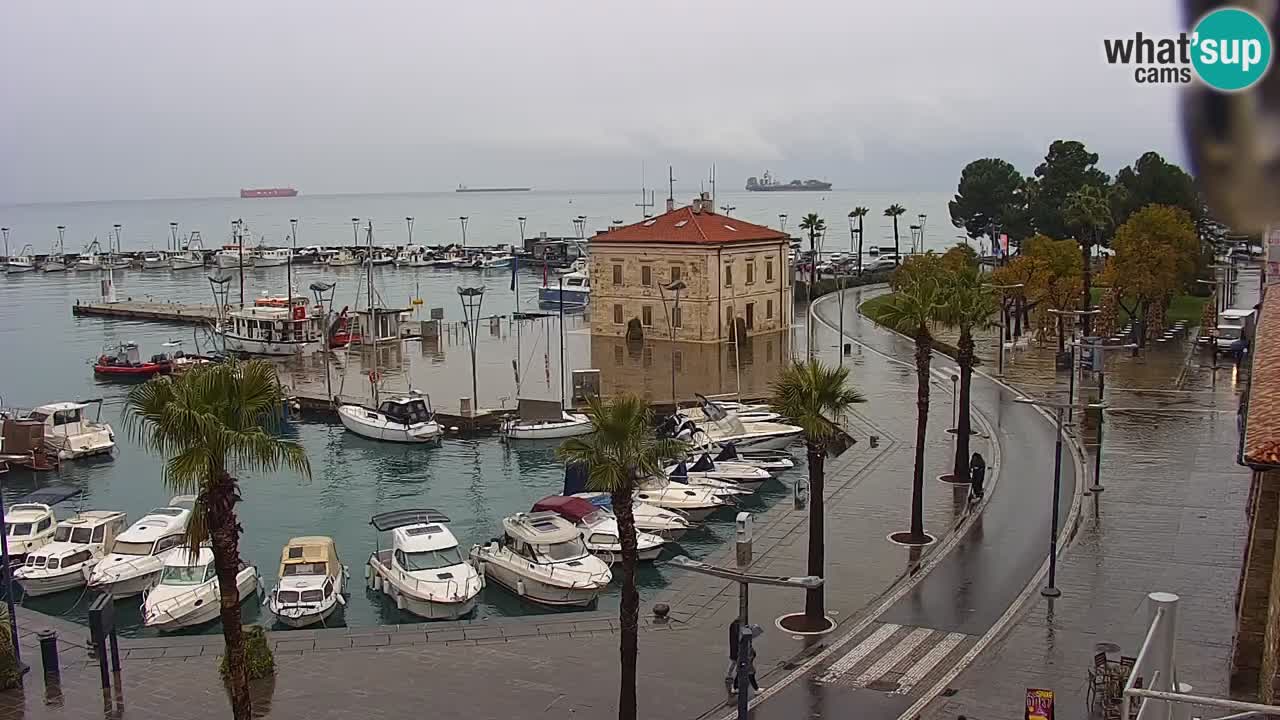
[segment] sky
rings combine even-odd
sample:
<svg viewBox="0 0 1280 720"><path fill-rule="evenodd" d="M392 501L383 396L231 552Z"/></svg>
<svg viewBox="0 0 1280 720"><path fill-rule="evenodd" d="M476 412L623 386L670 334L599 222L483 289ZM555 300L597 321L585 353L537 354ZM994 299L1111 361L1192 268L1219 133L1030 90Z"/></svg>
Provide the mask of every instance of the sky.
<svg viewBox="0 0 1280 720"><path fill-rule="evenodd" d="M1102 38L1176 33L1180 20L1170 0L895 2L860 0L592 0L471 0L464 2L293 0L189 3L134 0L14 1L0 4L0 203L225 196L243 187L289 185L307 194L449 190L457 185L529 185L542 189L633 189L646 165L651 188L669 165L702 169L715 163L720 180L734 185L767 169L783 179L816 177L859 190L946 190L954 187L963 164L978 157L1004 157L1029 175L1052 139L1083 139L1112 173L1151 148L1181 162L1172 86L1138 86L1129 70L1104 63Z"/></svg>

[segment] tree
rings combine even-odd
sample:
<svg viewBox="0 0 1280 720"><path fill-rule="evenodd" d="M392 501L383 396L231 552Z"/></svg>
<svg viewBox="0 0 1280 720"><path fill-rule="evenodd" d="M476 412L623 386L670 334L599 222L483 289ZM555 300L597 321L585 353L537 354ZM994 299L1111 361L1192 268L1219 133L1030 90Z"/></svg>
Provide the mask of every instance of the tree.
<svg viewBox="0 0 1280 720"><path fill-rule="evenodd" d="M886 305L880 320L889 327L912 337L915 344L915 358L917 377L917 423L910 528L909 533L894 533L894 539L907 544L918 545L928 544L931 538L924 532L923 513L924 467L929 404L929 372L933 342L930 326L940 317L943 299L938 276L930 272L922 272L912 275L916 280L897 291Z"/></svg>
<svg viewBox="0 0 1280 720"><path fill-rule="evenodd" d="M1076 237L1080 247L1082 278L1081 310L1088 311L1091 305L1092 275L1092 248L1100 242L1100 234L1111 226L1112 218L1106 192L1102 187L1086 185L1068 196L1067 203L1064 213L1066 220L1076 231ZM1085 336L1089 335L1090 318L1087 314L1082 317Z"/></svg>
<svg viewBox="0 0 1280 720"><path fill-rule="evenodd" d="M864 398L848 383L849 368L828 366L816 359L798 362L785 369L771 387L770 405L772 409L802 429L805 440L810 488L809 497L808 575L824 577L824 462L831 442L840 434L839 423L853 404L864 402ZM827 629L823 587L806 590L804 626L792 630L817 631Z"/></svg>
<svg viewBox="0 0 1280 720"><path fill-rule="evenodd" d="M810 283L806 292L808 298L812 299L813 288L816 284L817 274L818 253L816 249L816 238L825 233L825 221L815 213L809 213L803 217L800 223L800 228L808 232L810 247Z"/></svg>
<svg viewBox="0 0 1280 720"><path fill-rule="evenodd" d="M688 445L678 440L656 438L653 430L652 411L644 399L632 394L622 394L607 403L598 397L590 398L586 412L596 431L591 435L567 439L557 450L558 457L568 463L585 465L588 473L588 486L591 490L609 493L619 529L622 560L622 582L620 611L620 682L618 716L620 720L634 720L637 716L636 681L637 675L639 598L636 583L638 557L633 501L639 479L663 473L667 460L685 455Z"/></svg>
<svg viewBox="0 0 1280 720"><path fill-rule="evenodd" d="M1064 213L1068 196L1085 186L1105 187L1109 179L1105 173L1095 167L1099 156L1087 150L1083 143L1076 141L1055 140L1050 146L1044 160L1034 171L1035 179L1030 205L1030 214L1036 232L1052 237L1068 237L1069 226Z"/></svg>
<svg viewBox="0 0 1280 720"><path fill-rule="evenodd" d="M960 373L955 452L952 474L955 481L964 482L969 476L971 420L971 381L975 359L973 331L989 328L997 308L995 297L989 288L983 286L982 277L976 267L961 266L950 271L939 319L945 325L959 330L956 358Z"/></svg>
<svg viewBox="0 0 1280 720"><path fill-rule="evenodd" d="M1114 196L1114 215L1118 224L1127 221L1132 214L1146 205L1157 204L1182 208L1193 218L1198 217L1203 205L1196 191L1193 178L1177 165L1166 161L1158 152L1150 151L1140 156L1133 164L1120 170L1116 175L1114 186L1118 191Z"/></svg>
<svg viewBox="0 0 1280 720"><path fill-rule="evenodd" d="M1027 290L1031 303L1039 309L1043 328L1050 310L1071 310L1076 308L1081 290L1082 272L1075 240L1058 240L1038 235L1026 241L1021 255L1028 258L1031 269ZM1059 351L1065 350L1065 327L1059 315L1055 323Z"/></svg>
<svg viewBox="0 0 1280 720"><path fill-rule="evenodd" d="M286 466L309 476L311 470L302 446L271 434L277 429L285 399L272 363L257 360L199 366L179 376L155 378L131 390L126 401L125 423L131 434L146 448L166 458L163 481L174 494L194 494L198 497L185 535L189 549L210 542L220 591L220 613L225 644L226 666L234 719L249 720L252 714L236 580L240 564L238 548L240 532L234 506L240 501L239 480L231 475L232 469L254 469L268 474Z"/></svg>
<svg viewBox="0 0 1280 720"><path fill-rule="evenodd" d="M901 264L899 239L899 234L898 217L906 212L905 208L895 203L890 206L883 211L884 216L891 217L893 221L895 257L895 268Z"/></svg>
<svg viewBox="0 0 1280 720"><path fill-rule="evenodd" d="M1131 319L1139 323L1135 328L1136 344L1143 347L1147 339L1147 323L1152 314L1152 304L1166 304L1172 296L1194 278L1198 245L1195 227L1190 215L1184 209L1160 205L1150 205L1137 211L1117 229L1113 243L1114 254L1104 270L1104 280L1115 290L1117 301Z"/></svg>
<svg viewBox="0 0 1280 720"><path fill-rule="evenodd" d="M858 222L858 237L857 258L859 273L861 275L862 263L862 257L864 241L863 225L863 221L866 215L870 212L868 208L864 206L857 206L849 214L849 218L856 218Z"/></svg>
<svg viewBox="0 0 1280 720"><path fill-rule="evenodd" d="M978 256L976 251L966 243L957 243L942 254L942 264L949 272L957 272L968 269L977 269L978 263Z"/></svg>
<svg viewBox="0 0 1280 720"><path fill-rule="evenodd" d="M976 239L985 234L989 236L994 248L997 236L996 228L1003 226L1025 203L1025 180L1012 164L998 158L985 158L971 162L963 168L955 197L949 203L950 216L954 226L965 230L969 237Z"/></svg>

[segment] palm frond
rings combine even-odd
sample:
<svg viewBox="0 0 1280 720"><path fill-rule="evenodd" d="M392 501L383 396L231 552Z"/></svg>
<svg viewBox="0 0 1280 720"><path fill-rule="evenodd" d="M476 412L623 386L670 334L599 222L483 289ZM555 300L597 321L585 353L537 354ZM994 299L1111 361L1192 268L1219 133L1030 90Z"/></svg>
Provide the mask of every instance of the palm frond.
<svg viewBox="0 0 1280 720"><path fill-rule="evenodd" d="M687 453L688 445L680 440L657 440L652 427L652 411L644 400L636 395L623 394L607 402L600 398L589 399L586 412L596 430L590 436L566 439L557 450L557 456L565 462L585 465L588 469L588 486L594 491L613 492L634 489L637 479L662 472L668 459Z"/></svg>
<svg viewBox="0 0 1280 720"><path fill-rule="evenodd" d="M812 445L824 447L838 431L838 423L853 404L864 402L864 397L849 384L849 368L828 366L815 358L804 362L797 362L783 370L771 387L770 407L803 430L806 440Z"/></svg>

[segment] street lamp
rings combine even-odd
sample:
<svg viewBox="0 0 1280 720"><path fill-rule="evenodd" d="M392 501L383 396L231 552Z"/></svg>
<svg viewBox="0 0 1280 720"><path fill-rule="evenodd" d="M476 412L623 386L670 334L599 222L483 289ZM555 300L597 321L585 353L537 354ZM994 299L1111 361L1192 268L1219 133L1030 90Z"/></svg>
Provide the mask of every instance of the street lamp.
<svg viewBox="0 0 1280 720"><path fill-rule="evenodd" d="M670 354L671 377L673 410L678 407L678 396L676 392L676 371L674 362L675 352L675 326L674 321L679 315L679 302L680 292L688 287L683 280L675 280L666 285L659 285L660 295L668 321L669 337L671 343ZM672 291L674 295L674 303L672 308L667 308L666 291Z"/></svg>
<svg viewBox="0 0 1280 720"><path fill-rule="evenodd" d="M1076 342L1073 338L1071 345L1069 365L1070 365L1068 396L1068 422L1073 420L1073 407L1075 387L1076 365ZM1057 317L1060 330L1063 316L1082 317L1091 317L1100 313L1100 309L1095 308L1088 310L1070 310L1048 309L1047 312Z"/></svg>
<svg viewBox="0 0 1280 720"><path fill-rule="evenodd" d="M1009 336L1009 309L1004 298L1001 298L1001 322L998 340L998 376L1003 376L1004 360L1004 345ZM998 291L1005 295L1006 291L1024 288L1026 284L1020 283L1002 285L998 284L988 284L985 286Z"/></svg>
<svg viewBox="0 0 1280 720"><path fill-rule="evenodd" d="M1098 403L1104 403L1105 381L1105 363L1101 355L1102 351L1129 349L1133 349L1138 346L1133 343L1114 345L1106 345L1102 343L1100 338L1094 338L1092 343L1073 343L1073 347L1090 348L1092 352L1091 357L1091 365L1098 375ZM1103 441L1103 424L1104 416L1100 412L1096 436L1097 449L1095 455L1094 470L1092 484L1086 489L1085 494L1100 493L1105 489L1101 484L1100 478L1101 460Z"/></svg>
<svg viewBox="0 0 1280 720"><path fill-rule="evenodd" d="M517 219L519 224L521 243L521 249L524 250L525 240L525 230L526 226L527 218L526 216L519 216Z"/></svg>
<svg viewBox="0 0 1280 720"><path fill-rule="evenodd" d="M457 291L464 310L465 325L470 351L472 383L473 389L471 415L474 421L478 407L478 388L476 366L476 350L479 314L481 309L485 288L481 286L477 287L466 287L458 286Z"/></svg>
<svg viewBox="0 0 1280 720"><path fill-rule="evenodd" d="M724 205L719 207L724 213L727 218L730 215L731 211L736 210L736 206Z"/></svg>
<svg viewBox="0 0 1280 720"><path fill-rule="evenodd" d="M573 220L574 227L580 241L581 240L585 239L585 225L587 218L585 215L578 215Z"/></svg>
<svg viewBox="0 0 1280 720"><path fill-rule="evenodd" d="M1060 504L1062 445L1064 432L1063 425L1063 410L1069 408L1070 404L1023 397L1017 397L1014 402L1030 405L1054 409L1056 418L1055 460L1052 499L1052 516L1049 555L1049 573L1046 586L1041 589L1041 594L1046 597L1056 598L1062 594L1056 586L1057 544ZM1085 406L1089 409L1106 409L1104 402Z"/></svg>
<svg viewBox="0 0 1280 720"><path fill-rule="evenodd" d="M851 243L851 251L855 251L856 265L857 276L861 277L863 268L862 267L862 231L855 227L855 221L859 218L852 210L848 215L850 229ZM856 246L854 240L856 234Z"/></svg>
<svg viewBox="0 0 1280 720"><path fill-rule="evenodd" d="M5 254L7 260L9 256L9 238L10 228L6 227L0 228L0 230L3 234Z"/></svg>
<svg viewBox="0 0 1280 720"><path fill-rule="evenodd" d="M786 224L788 216L787 213L779 213L780 231L785 234L786 230Z"/></svg>
<svg viewBox="0 0 1280 720"><path fill-rule="evenodd" d="M468 216L460 216L459 219L461 227L462 247L465 248L466 246L466 231L467 225L469 218Z"/></svg>
<svg viewBox="0 0 1280 720"><path fill-rule="evenodd" d="M169 224L171 232L172 251L178 251L178 223L172 220Z"/></svg>

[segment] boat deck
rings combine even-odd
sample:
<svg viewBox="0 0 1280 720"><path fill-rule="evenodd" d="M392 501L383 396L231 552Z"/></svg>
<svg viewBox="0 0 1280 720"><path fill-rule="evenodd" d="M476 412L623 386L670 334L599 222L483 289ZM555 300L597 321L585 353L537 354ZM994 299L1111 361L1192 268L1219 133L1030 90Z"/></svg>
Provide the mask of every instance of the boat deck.
<svg viewBox="0 0 1280 720"><path fill-rule="evenodd" d="M190 304L127 300L113 303L77 301L72 307L72 314L77 317L103 317L173 323L205 325L215 321L218 317L217 307L212 304Z"/></svg>

